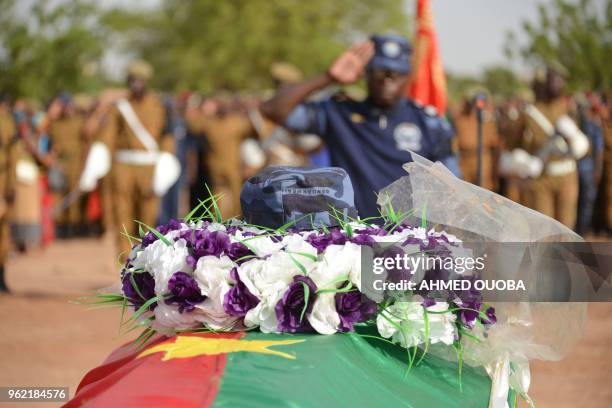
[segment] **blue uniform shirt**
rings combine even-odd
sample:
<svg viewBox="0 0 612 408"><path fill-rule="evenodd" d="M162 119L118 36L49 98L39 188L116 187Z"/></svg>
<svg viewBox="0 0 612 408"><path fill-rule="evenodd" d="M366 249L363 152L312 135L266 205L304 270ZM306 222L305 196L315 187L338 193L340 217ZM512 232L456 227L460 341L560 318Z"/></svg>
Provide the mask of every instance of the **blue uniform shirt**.
<svg viewBox="0 0 612 408"><path fill-rule="evenodd" d="M585 135L588 137L591 148L590 154L578 161L578 167L580 172L585 173L589 172L590 173L594 172L595 168L595 156L604 149L604 136L601 127L595 122L586 118L583 118L582 123L582 129Z"/></svg>
<svg viewBox="0 0 612 408"><path fill-rule="evenodd" d="M355 191L355 203L361 217L380 216L376 202L376 193L381 189L407 173L401 166L406 163L412 161L410 150L432 161L440 161L460 177L459 165L451 147L453 132L447 121L439 116L433 107L423 107L412 101L402 98L393 108L381 109L366 101L358 102L339 96L321 101L305 103L298 106L288 117L285 126L296 133L313 133L322 137L329 148L332 165L344 168L351 178Z"/></svg>

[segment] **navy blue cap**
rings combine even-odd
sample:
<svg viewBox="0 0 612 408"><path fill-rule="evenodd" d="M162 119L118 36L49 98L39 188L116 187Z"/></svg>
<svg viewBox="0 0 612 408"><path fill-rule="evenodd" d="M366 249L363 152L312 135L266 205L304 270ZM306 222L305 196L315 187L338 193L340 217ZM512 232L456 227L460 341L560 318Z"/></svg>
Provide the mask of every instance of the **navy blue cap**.
<svg viewBox="0 0 612 408"><path fill-rule="evenodd" d="M311 229L323 226L335 226L340 224L338 218L345 221L358 217L354 201L354 193L351 181L345 170L336 167L314 168L279 166L269 166L256 175L250 178L244 183L240 196L241 207L245 221L254 225L271 228L278 228L290 222L294 222L290 227L300 229Z"/></svg>
<svg viewBox="0 0 612 408"><path fill-rule="evenodd" d="M408 40L403 37L396 35L371 35L370 40L374 42L375 49L375 53L368 65L368 69L382 69L404 73L410 72L411 68L410 60L412 49Z"/></svg>

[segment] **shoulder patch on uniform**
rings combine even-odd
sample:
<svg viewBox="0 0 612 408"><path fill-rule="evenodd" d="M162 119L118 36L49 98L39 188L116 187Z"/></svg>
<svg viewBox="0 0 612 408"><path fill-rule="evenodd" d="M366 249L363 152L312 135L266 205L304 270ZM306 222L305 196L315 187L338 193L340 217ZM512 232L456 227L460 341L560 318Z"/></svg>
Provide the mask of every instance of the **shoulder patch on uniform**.
<svg viewBox="0 0 612 408"><path fill-rule="evenodd" d="M365 120L364 116L358 113L354 112L352 114L351 112L350 118L353 123L361 123Z"/></svg>

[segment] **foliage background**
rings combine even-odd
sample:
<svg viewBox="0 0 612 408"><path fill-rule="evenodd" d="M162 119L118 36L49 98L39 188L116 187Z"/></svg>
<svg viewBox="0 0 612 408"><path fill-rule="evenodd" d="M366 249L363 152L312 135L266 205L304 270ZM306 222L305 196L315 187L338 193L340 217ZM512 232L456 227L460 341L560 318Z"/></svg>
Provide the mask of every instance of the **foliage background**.
<svg viewBox="0 0 612 408"><path fill-rule="evenodd" d="M131 57L141 57L151 62L156 70L153 86L165 91L195 90L207 93L222 89L230 91L251 91L265 89L271 85L268 69L274 61L290 61L309 75L326 68L330 61L349 44L374 32L396 32L410 37L414 30L411 12L415 7L415 0L371 0L364 2L349 0L311 0L307 2L296 0L166 0L153 9L103 8L93 0L30 1L24 12L24 3L18 4L18 0L0 0L0 91L9 93L13 97L31 97L45 102L60 91L95 92L106 86L117 84L102 68L101 60L108 52ZM612 53L612 0L556 0L551 6L540 6L538 16L532 21L525 21L521 31L526 40L520 43L518 33L508 33L505 48L508 59L520 60L533 69L556 60L570 72L571 90L595 89L608 91L612 85L612 70L609 57ZM474 76L448 74L449 95L456 100L474 88L483 86L499 97L509 97L528 86L527 78L521 78L505 66L491 66ZM597 1L603 1L603 8L594 6Z"/></svg>

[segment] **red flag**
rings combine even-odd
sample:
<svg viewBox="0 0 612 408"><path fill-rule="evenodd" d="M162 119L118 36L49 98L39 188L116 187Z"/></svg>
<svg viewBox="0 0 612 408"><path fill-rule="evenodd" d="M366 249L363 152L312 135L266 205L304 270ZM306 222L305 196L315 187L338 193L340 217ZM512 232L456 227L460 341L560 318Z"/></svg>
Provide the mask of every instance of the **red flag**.
<svg viewBox="0 0 612 408"><path fill-rule="evenodd" d="M441 59L439 53L431 8L429 0L418 0L417 5L417 31L415 41L415 48L413 56L413 70L407 94L411 98L416 100L425 105L432 105L436 107L441 116L445 114L447 104L446 81Z"/></svg>

